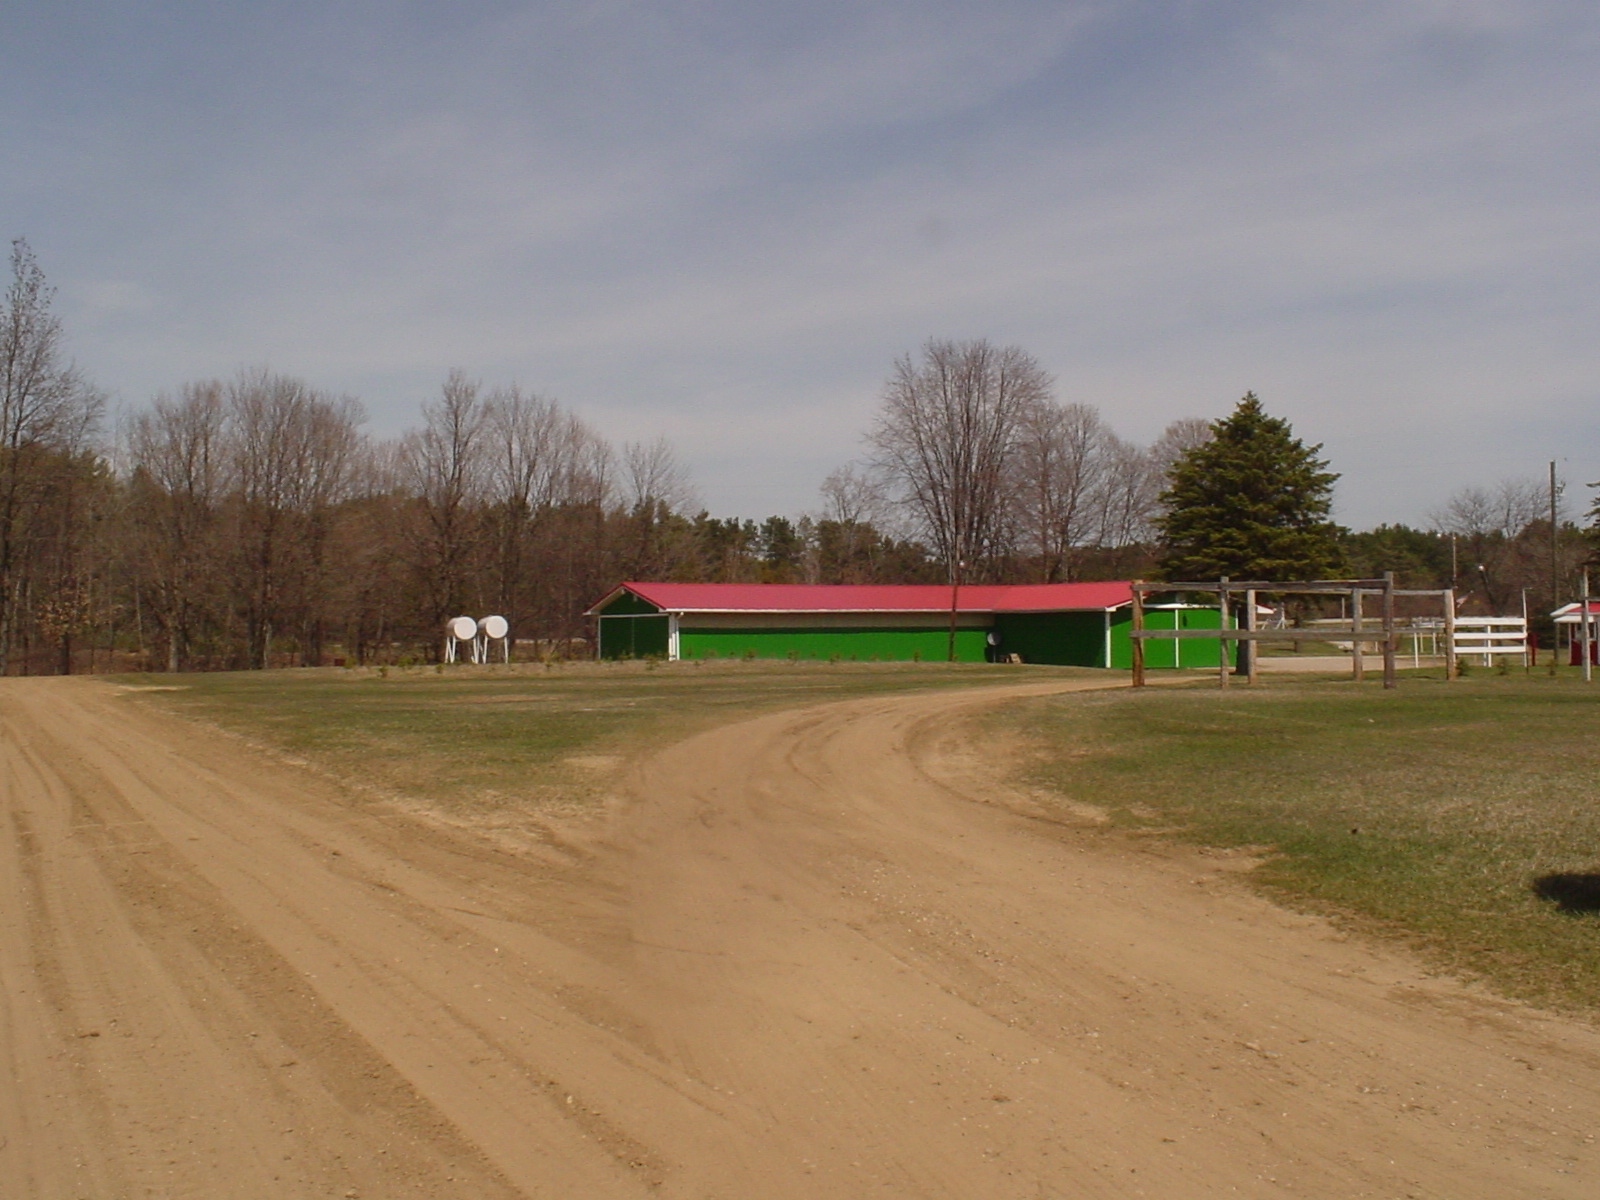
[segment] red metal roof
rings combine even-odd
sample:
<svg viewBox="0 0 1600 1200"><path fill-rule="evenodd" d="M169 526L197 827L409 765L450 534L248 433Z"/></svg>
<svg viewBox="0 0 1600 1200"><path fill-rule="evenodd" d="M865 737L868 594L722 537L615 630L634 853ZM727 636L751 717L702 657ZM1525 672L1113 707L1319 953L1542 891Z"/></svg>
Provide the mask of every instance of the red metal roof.
<svg viewBox="0 0 1600 1200"><path fill-rule="evenodd" d="M597 612L624 589L668 612L949 612L953 593L949 585L848 585L680 583L627 582L618 587L589 611ZM963 585L958 589L957 608L963 612L1103 611L1131 603L1131 587L1127 581L1109 582L1012 585Z"/></svg>
<svg viewBox="0 0 1600 1200"><path fill-rule="evenodd" d="M1579 624L1580 602L1575 600L1553 611L1550 615L1558 620L1567 617L1571 617L1571 623ZM1600 614L1600 599L1588 601L1588 611L1591 615Z"/></svg>

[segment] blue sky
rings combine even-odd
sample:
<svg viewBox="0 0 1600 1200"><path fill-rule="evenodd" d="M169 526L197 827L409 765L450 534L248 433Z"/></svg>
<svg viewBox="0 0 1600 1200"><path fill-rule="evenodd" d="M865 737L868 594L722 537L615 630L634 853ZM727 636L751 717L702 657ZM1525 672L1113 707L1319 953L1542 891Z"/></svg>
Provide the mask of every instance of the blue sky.
<svg viewBox="0 0 1600 1200"><path fill-rule="evenodd" d="M1600 13L1592 3L1394 0L1383 3L1083 2L630 3L51 3L10 0L0 51L0 234L27 237L54 284L74 357L119 402L134 406L183 382L262 363L363 399L377 435L406 428L452 367L556 396L616 439L667 436L677 444L714 513L755 517L810 508L825 472L854 457L894 358L935 335L1022 344L1054 374L1061 399L1096 403L1121 434L1146 441L1177 416L1220 416L1249 388L1342 471L1338 513L1349 524L1421 520L1460 485L1541 474L1555 457L1578 505L1600 470Z"/></svg>

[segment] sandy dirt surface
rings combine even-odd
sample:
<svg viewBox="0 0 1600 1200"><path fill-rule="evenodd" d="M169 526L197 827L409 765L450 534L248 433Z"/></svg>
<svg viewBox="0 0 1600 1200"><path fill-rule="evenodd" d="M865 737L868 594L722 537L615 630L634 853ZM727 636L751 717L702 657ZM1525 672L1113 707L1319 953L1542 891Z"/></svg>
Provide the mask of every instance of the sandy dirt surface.
<svg viewBox="0 0 1600 1200"><path fill-rule="evenodd" d="M1261 673L1273 674L1315 673L1349 676L1352 670L1352 661L1350 655L1263 655L1259 661ZM1396 659L1398 670L1441 668L1444 664L1443 657L1426 655L1414 656L1408 653L1399 653ZM1381 679L1383 667L1381 651L1365 655L1364 671L1368 680Z"/></svg>
<svg viewBox="0 0 1600 1200"><path fill-rule="evenodd" d="M1259 659L1259 670L1263 673L1320 673L1349 675L1351 671L1351 658L1347 655L1262 655ZM1368 676L1381 679L1382 667L1381 654L1368 656L1365 666ZM1414 664L1408 655L1403 661L1397 660L1400 666L1409 668ZM1437 665L1437 660L1423 659L1424 665Z"/></svg>
<svg viewBox="0 0 1600 1200"><path fill-rule="evenodd" d="M1600 1182L1600 1038L1592 1029L1489 998L1248 895L1235 861L1172 850L1109 849L1078 825L980 784L982 762L951 733L960 710L1032 688L865 699L757 718L696 736L630 768L627 793L603 831L541 852L519 851L385 809L232 741L159 714L95 681L0 680L0 1054L0 1193L9 1198L262 1197L1223 1197L1593 1197Z"/></svg>

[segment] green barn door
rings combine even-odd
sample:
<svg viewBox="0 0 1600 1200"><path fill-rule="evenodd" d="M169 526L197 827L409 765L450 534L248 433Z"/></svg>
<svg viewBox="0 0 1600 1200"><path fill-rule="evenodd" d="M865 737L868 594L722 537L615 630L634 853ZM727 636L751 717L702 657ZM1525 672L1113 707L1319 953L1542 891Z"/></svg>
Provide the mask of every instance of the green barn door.
<svg viewBox="0 0 1600 1200"><path fill-rule="evenodd" d="M636 616L626 615L599 617L599 643L600 657L607 659L622 659L656 657L665 659L668 655L670 636L670 617L664 614Z"/></svg>

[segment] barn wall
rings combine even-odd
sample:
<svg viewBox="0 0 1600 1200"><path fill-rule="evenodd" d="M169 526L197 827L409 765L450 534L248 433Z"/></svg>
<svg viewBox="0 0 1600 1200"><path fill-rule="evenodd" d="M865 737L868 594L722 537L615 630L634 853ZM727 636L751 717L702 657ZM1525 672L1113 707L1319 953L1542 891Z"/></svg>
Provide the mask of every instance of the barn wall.
<svg viewBox="0 0 1600 1200"><path fill-rule="evenodd" d="M666 615L613 615L609 608L607 614L598 617L599 637L599 657L607 659L646 658L665 658L669 654L670 618Z"/></svg>
<svg viewBox="0 0 1600 1200"><path fill-rule="evenodd" d="M1103 612L1057 612L1053 613L1000 613L995 616L995 632L999 637L998 654L1019 654L1025 663L1098 667L1105 666L1105 621Z"/></svg>
<svg viewBox="0 0 1600 1200"><path fill-rule="evenodd" d="M829 628L771 627L706 629L689 627L685 616L679 632L680 658L687 659L756 657L777 659L865 661L947 661L949 644L948 627L868 628L833 627ZM987 627L966 627L957 630L957 660L964 662L986 661Z"/></svg>
<svg viewBox="0 0 1600 1200"><path fill-rule="evenodd" d="M658 614L662 611L659 607L625 590L614 597L603 609L604 615Z"/></svg>
<svg viewBox="0 0 1600 1200"><path fill-rule="evenodd" d="M1146 667L1153 668L1216 669L1219 664L1220 647L1218 640L1209 638L1163 640L1152 639L1146 640ZM1152 608L1145 611L1145 626L1151 629L1219 629L1221 612L1216 608L1166 609ZM1112 667L1129 670L1132 664L1131 637L1131 610L1119 609L1112 616Z"/></svg>
<svg viewBox="0 0 1600 1200"><path fill-rule="evenodd" d="M928 629L948 632L949 611L905 613L870 611L822 611L790 612L774 611L694 612L682 618L699 631L764 629L781 630L795 629L852 631ZM962 613L958 623L963 626L987 625L989 619L985 615Z"/></svg>

